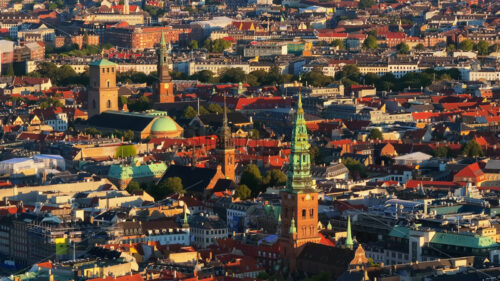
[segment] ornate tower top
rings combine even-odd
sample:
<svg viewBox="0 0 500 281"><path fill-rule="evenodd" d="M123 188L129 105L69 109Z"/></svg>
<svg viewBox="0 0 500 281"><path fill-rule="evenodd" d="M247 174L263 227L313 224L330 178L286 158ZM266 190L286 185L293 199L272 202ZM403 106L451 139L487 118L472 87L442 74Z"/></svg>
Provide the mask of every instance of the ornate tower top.
<svg viewBox="0 0 500 281"><path fill-rule="evenodd" d="M308 141L308 137L306 123L302 106L301 95L300 90L299 92L298 101L291 142L291 151L288 174L287 187L290 191L296 192L309 191L315 191L312 182L312 178L310 172L310 155L309 151L310 145Z"/></svg>
<svg viewBox="0 0 500 281"><path fill-rule="evenodd" d="M160 46L157 53L158 53L158 76L159 82L170 82L171 80L168 64L168 50L163 30L162 29L161 35Z"/></svg>

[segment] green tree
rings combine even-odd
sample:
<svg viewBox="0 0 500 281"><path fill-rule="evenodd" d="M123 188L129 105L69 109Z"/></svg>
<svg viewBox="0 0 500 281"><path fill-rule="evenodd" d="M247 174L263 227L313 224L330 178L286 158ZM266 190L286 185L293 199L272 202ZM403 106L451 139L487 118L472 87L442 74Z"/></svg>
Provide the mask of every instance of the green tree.
<svg viewBox="0 0 500 281"><path fill-rule="evenodd" d="M477 50L479 55L485 56L489 54L489 45L486 41L482 40L480 41L479 41L476 47Z"/></svg>
<svg viewBox="0 0 500 281"><path fill-rule="evenodd" d="M213 81L214 77L214 73L211 71L207 70L203 70L193 74L191 77L191 79L200 81L202 83L215 82Z"/></svg>
<svg viewBox="0 0 500 281"><path fill-rule="evenodd" d="M45 109L53 107L61 107L63 106L62 102L58 99L52 98L48 98L46 99L40 103L39 107L42 109Z"/></svg>
<svg viewBox="0 0 500 281"><path fill-rule="evenodd" d="M366 177L366 172L365 167L364 165L360 163L360 161L354 159L349 157L342 159L342 162L348 169L352 178L355 174L359 174L359 176L363 178Z"/></svg>
<svg viewBox="0 0 500 281"><path fill-rule="evenodd" d="M324 162L324 157L319 147L314 145L310 147L310 158L313 162L313 163L317 165L325 163Z"/></svg>
<svg viewBox="0 0 500 281"><path fill-rule="evenodd" d="M446 51L449 52L457 51L456 50L456 46L454 44L450 44L446 47Z"/></svg>
<svg viewBox="0 0 500 281"><path fill-rule="evenodd" d="M161 188L166 190L166 194L168 195L172 194L185 193L181 178L177 177L170 177L165 180L165 182L161 185Z"/></svg>
<svg viewBox="0 0 500 281"><path fill-rule="evenodd" d="M364 9L369 8L375 4L375 1L373 0L360 0L358 6L359 9Z"/></svg>
<svg viewBox="0 0 500 281"><path fill-rule="evenodd" d="M271 169L266 172L266 173L263 179L263 184L266 186L270 187L283 186L285 185L287 181L287 177L281 170L275 169Z"/></svg>
<svg viewBox="0 0 500 281"><path fill-rule="evenodd" d="M124 131L122 136L125 141L130 141L134 140L135 136L134 132L131 130L126 130L128 131Z"/></svg>
<svg viewBox="0 0 500 281"><path fill-rule="evenodd" d="M470 140L472 141L467 142L463 148L462 151L463 155L470 158L475 157L483 156L483 152L481 146L474 140Z"/></svg>
<svg viewBox="0 0 500 281"><path fill-rule="evenodd" d="M240 184L244 184L245 185L251 189L253 195L257 195L261 190L262 192L262 176L260 171L258 167L254 164L248 164L244 169L244 170L241 176Z"/></svg>
<svg viewBox="0 0 500 281"><path fill-rule="evenodd" d="M188 106L184 111L183 114L183 118L186 119L192 119L197 116L197 112L192 106Z"/></svg>
<svg viewBox="0 0 500 281"><path fill-rule="evenodd" d="M450 156L451 152L449 148L450 147L444 146L439 146L433 151L433 155L436 157L443 158L448 158Z"/></svg>
<svg viewBox="0 0 500 281"><path fill-rule="evenodd" d="M128 192L132 194L133 193L138 191L142 191L142 188L141 188L139 183L135 181L132 181L127 185L126 189Z"/></svg>
<svg viewBox="0 0 500 281"><path fill-rule="evenodd" d="M302 82L307 82L308 85L311 85L317 87L321 87L326 86L334 82L334 81L333 77L330 77L325 75L320 71L313 70L313 71L308 72L302 76Z"/></svg>
<svg viewBox="0 0 500 281"><path fill-rule="evenodd" d="M136 99L129 100L127 105L129 110L135 112L141 112L147 110L151 108L151 104L149 100L146 96L141 96L140 98Z"/></svg>
<svg viewBox="0 0 500 281"><path fill-rule="evenodd" d="M119 108L123 108L124 105L128 103L128 101L127 97L123 96L119 96L118 98L118 102Z"/></svg>
<svg viewBox="0 0 500 281"><path fill-rule="evenodd" d="M332 45L336 47L339 47L339 49L345 49L344 43L343 40L337 39L332 41Z"/></svg>
<svg viewBox="0 0 500 281"><path fill-rule="evenodd" d="M415 50L419 51L423 51L425 48L424 44L420 43L418 44L414 47L415 49Z"/></svg>
<svg viewBox="0 0 500 281"><path fill-rule="evenodd" d="M366 49L377 49L378 47L377 40L375 36L371 35L369 35L365 40L363 43L363 48Z"/></svg>
<svg viewBox="0 0 500 281"><path fill-rule="evenodd" d="M194 40L191 40L189 43L189 48L193 50L195 50L199 48L198 41Z"/></svg>
<svg viewBox="0 0 500 281"><path fill-rule="evenodd" d="M245 200L251 197L251 195L252 191L244 184L240 184L235 190L235 197L241 199L241 200Z"/></svg>
<svg viewBox="0 0 500 281"><path fill-rule="evenodd" d="M379 129L373 128L375 129L371 129L369 133L368 138L372 140L383 140L383 136L381 131Z"/></svg>
<svg viewBox="0 0 500 281"><path fill-rule="evenodd" d="M5 75L8 76L13 76L15 75L13 63L10 63L7 68L6 73Z"/></svg>
<svg viewBox="0 0 500 281"><path fill-rule="evenodd" d="M494 43L496 44L491 44L493 45L489 46L489 53L498 52L500 49L500 44L498 43Z"/></svg>
<svg viewBox="0 0 500 281"><path fill-rule="evenodd" d="M472 51L474 47L474 43L473 41L469 39L466 39L459 43L459 49L463 50L464 51Z"/></svg>
<svg viewBox="0 0 500 281"><path fill-rule="evenodd" d="M254 139L258 139L260 138L260 134L259 130L258 130L254 128L255 129L250 130L249 134L250 138Z"/></svg>
<svg viewBox="0 0 500 281"><path fill-rule="evenodd" d="M408 45L404 42L400 42L402 43L398 44L396 48L397 48L399 54L408 54L410 53L410 49Z"/></svg>
<svg viewBox="0 0 500 281"><path fill-rule="evenodd" d="M210 113L217 113L221 114L223 113L223 109L220 105L216 104L210 104L208 107L208 111L210 111Z"/></svg>
<svg viewBox="0 0 500 281"><path fill-rule="evenodd" d="M115 154L116 158L123 158L132 157L136 156L137 153L135 145L122 145L118 147Z"/></svg>
<svg viewBox="0 0 500 281"><path fill-rule="evenodd" d="M90 135L93 137L96 137L98 135L102 135L101 131L100 131L97 129L93 127L89 127L85 129L85 134Z"/></svg>
<svg viewBox="0 0 500 281"><path fill-rule="evenodd" d="M246 77L246 75L242 68L228 68L223 70L220 76L220 82L223 83L235 83L244 82Z"/></svg>

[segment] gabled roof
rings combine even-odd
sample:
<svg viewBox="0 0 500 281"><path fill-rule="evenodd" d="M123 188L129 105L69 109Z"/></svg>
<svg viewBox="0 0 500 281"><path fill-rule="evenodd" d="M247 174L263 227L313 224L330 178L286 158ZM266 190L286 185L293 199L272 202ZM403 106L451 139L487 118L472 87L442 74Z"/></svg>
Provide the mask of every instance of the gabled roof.
<svg viewBox="0 0 500 281"><path fill-rule="evenodd" d="M165 181L168 177L179 177L182 181L183 186L186 191L190 192L204 192L210 183L211 180L215 177L217 173L217 169L207 168L202 168L189 166L175 165L170 165L160 181L161 182Z"/></svg>
<svg viewBox="0 0 500 281"><path fill-rule="evenodd" d="M484 175L483 171L482 171L477 162L474 163L467 166L461 170L456 174L455 173L455 177L472 178L476 178L481 176Z"/></svg>

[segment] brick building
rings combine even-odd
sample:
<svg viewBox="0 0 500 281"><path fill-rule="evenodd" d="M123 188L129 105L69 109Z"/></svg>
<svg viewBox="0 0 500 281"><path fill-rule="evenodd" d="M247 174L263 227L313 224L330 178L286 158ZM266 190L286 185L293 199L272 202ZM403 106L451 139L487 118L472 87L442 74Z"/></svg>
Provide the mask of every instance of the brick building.
<svg viewBox="0 0 500 281"><path fill-rule="evenodd" d="M103 42L101 43L110 43L116 46L128 48L135 50L140 50L148 48L153 48L160 43L162 30L164 34L166 42L180 42L178 41L186 42L188 41L191 30L190 28L173 28L169 26L165 27L131 27L127 26L125 27L118 27L110 28L104 31Z"/></svg>

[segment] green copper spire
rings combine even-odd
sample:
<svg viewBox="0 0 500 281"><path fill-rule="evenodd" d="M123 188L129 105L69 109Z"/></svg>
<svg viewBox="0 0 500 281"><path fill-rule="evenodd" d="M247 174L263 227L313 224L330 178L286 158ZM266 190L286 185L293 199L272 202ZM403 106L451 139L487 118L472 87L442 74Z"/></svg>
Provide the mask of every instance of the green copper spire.
<svg viewBox="0 0 500 281"><path fill-rule="evenodd" d="M332 227L331 222L328 222L327 228L328 230L332 230Z"/></svg>
<svg viewBox="0 0 500 281"><path fill-rule="evenodd" d="M166 49L166 43L163 30L162 29L161 35L160 48L165 49Z"/></svg>
<svg viewBox="0 0 500 281"><path fill-rule="evenodd" d="M351 229L350 216L348 216L348 220L347 231L346 243L345 243L347 248L352 249L353 247L353 241L351 233Z"/></svg>
<svg viewBox="0 0 500 281"><path fill-rule="evenodd" d="M299 93L294 126L292 133L291 144L291 151L289 164L289 168L287 176L287 187L289 190L297 192L307 190L314 190L312 179L310 172L310 155L309 150L310 146L308 138L306 123L304 115L304 111L302 107L301 94L299 89Z"/></svg>
<svg viewBox="0 0 500 281"><path fill-rule="evenodd" d="M291 223L289 231L290 234L295 234L296 232L296 230L295 219L292 217Z"/></svg>
<svg viewBox="0 0 500 281"><path fill-rule="evenodd" d="M282 220L281 219L281 214L279 214L278 217L278 224L281 224Z"/></svg>

